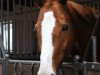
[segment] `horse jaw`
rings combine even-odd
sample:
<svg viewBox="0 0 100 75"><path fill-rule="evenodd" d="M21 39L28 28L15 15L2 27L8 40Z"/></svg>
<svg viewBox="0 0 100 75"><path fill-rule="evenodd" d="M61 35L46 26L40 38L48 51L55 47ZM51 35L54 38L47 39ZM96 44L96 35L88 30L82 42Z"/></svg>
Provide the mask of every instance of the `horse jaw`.
<svg viewBox="0 0 100 75"><path fill-rule="evenodd" d="M55 26L55 18L53 14L53 11L49 11L45 13L44 12L44 16L43 20L41 24L42 30L41 32L42 36L41 34L42 38L42 45L41 50L40 63L40 67L38 73L38 75L53 75L51 74L56 75L54 71L52 62L53 52L54 46L53 48L52 37L53 30Z"/></svg>

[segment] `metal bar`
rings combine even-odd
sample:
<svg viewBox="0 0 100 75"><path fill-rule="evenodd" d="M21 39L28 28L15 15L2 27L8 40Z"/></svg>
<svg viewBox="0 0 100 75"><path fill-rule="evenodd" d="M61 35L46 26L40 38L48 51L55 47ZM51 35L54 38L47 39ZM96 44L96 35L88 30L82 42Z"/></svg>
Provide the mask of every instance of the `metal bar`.
<svg viewBox="0 0 100 75"><path fill-rule="evenodd" d="M7 29L8 30L8 22L5 20L3 24L4 32L3 30L4 34L4 37L7 37L4 39L5 45L5 49L8 53L8 34L7 36L8 33L9 32L4 30Z"/></svg>
<svg viewBox="0 0 100 75"><path fill-rule="evenodd" d="M30 19L30 38L31 40L30 40L30 49L31 49L31 55L34 55L32 54L35 49L34 49L34 47L32 48L32 44L34 45L32 42L35 42L33 40L32 34L34 34L32 33L33 32L32 29L33 27L32 27L33 25L32 25L33 23L32 23L33 18L31 17L31 19ZM33 10L33 7L32 7L32 0L30 0L30 11ZM32 16L33 15L33 12L30 13L30 16ZM33 49L33 50L32 50Z"/></svg>
<svg viewBox="0 0 100 75"><path fill-rule="evenodd" d="M18 41L19 41L19 52L21 57L22 51L21 51L21 42L23 42L21 41L21 0L19 0L19 15L18 16L20 17L18 18L18 28L19 28L18 34L19 33L19 37L18 36L19 40ZM20 33L19 32L20 32Z"/></svg>
<svg viewBox="0 0 100 75"><path fill-rule="evenodd" d="M3 40L3 0L1 0L1 16L0 14L1 18L1 34L2 38L1 36L2 40Z"/></svg>
<svg viewBox="0 0 100 75"><path fill-rule="evenodd" d="M15 19L16 21L15 9L15 0L13 0L13 52L15 57L16 51L16 33L15 35L16 31L16 23Z"/></svg>
<svg viewBox="0 0 100 75"><path fill-rule="evenodd" d="M10 22L9 24L10 19L8 18L10 18L9 13L9 0L7 0L7 18L8 30L8 53L10 53Z"/></svg>
<svg viewBox="0 0 100 75"><path fill-rule="evenodd" d="M93 50L92 48L93 58L93 62L96 62L97 61L96 57L97 59L97 54L96 49L97 51L96 45L97 47L96 43L97 45L96 36L92 36L92 44Z"/></svg>
<svg viewBox="0 0 100 75"><path fill-rule="evenodd" d="M35 47L35 51L34 51L36 55L38 47L38 46L37 33L36 31L34 37ZM36 14L35 18L36 17L35 21L36 20L37 20L39 12L39 8L36 12L35 10ZM33 21L34 26L35 26L35 22ZM37 9L36 7L35 9Z"/></svg>
<svg viewBox="0 0 100 75"><path fill-rule="evenodd" d="M19 63L20 69L20 75L23 75L23 70L22 63Z"/></svg>
<svg viewBox="0 0 100 75"><path fill-rule="evenodd" d="M40 61L29 61L29 60L9 60L9 63L13 64L13 63L22 63L22 64L29 64L32 65L33 64L34 65L34 64L40 64ZM62 63L62 67L71 67L74 68L72 66L75 66L73 65L73 62L64 62ZM82 63L76 63L76 65L78 65L78 68L77 69L79 68L79 70L81 70L83 66ZM79 65L78 64L79 64ZM80 68L81 67L81 68Z"/></svg>
<svg viewBox="0 0 100 75"><path fill-rule="evenodd" d="M59 72L58 70L59 75L64 75L64 72L62 67L60 67Z"/></svg>
<svg viewBox="0 0 100 75"><path fill-rule="evenodd" d="M18 41L17 39L18 45L17 43L18 47L18 50L20 58L21 57L20 44L20 21L18 17L17 23L18 31L17 32L18 38L17 36ZM21 14L19 12L19 15L18 16Z"/></svg>
<svg viewBox="0 0 100 75"><path fill-rule="evenodd" d="M83 73L82 71L83 74L81 75L87 75L87 72L86 61L83 61L83 71L82 69Z"/></svg>
<svg viewBox="0 0 100 75"><path fill-rule="evenodd" d="M6 59L4 59L3 62L3 66L2 67L3 71L3 75L6 75Z"/></svg>
<svg viewBox="0 0 100 75"><path fill-rule="evenodd" d="M27 52L28 47L27 49L28 41L27 35L28 37L27 30L27 0L25 0L25 18L26 30L26 38L25 36L26 40L26 45L25 56Z"/></svg>
<svg viewBox="0 0 100 75"><path fill-rule="evenodd" d="M21 44L22 49L21 47L22 53L24 51L23 46L24 48L23 43L23 37L24 39L23 32L24 32L23 29L24 25L23 22L25 21L21 20L21 29L22 35L21 39L22 43L21 41L22 45Z"/></svg>
<svg viewBox="0 0 100 75"><path fill-rule="evenodd" d="M19 0L19 21L21 18L21 0Z"/></svg>
<svg viewBox="0 0 100 75"><path fill-rule="evenodd" d="M86 66L87 70L91 70L100 71L100 63L96 62L86 62Z"/></svg>
<svg viewBox="0 0 100 75"><path fill-rule="evenodd" d="M14 63L14 75L16 75L16 63Z"/></svg>
<svg viewBox="0 0 100 75"><path fill-rule="evenodd" d="M19 39L20 39L19 36L19 20L16 20L16 37L17 35L16 39L17 40L16 43L17 48L16 46L17 50L17 54L20 54L19 43L20 42Z"/></svg>
<svg viewBox="0 0 100 75"><path fill-rule="evenodd" d="M9 63L13 63L11 64L15 63L19 63L28 64L33 64L31 63L35 64L39 64L41 62L39 61L35 61L23 60L9 60Z"/></svg>
<svg viewBox="0 0 100 75"><path fill-rule="evenodd" d="M34 68L33 62L30 66L30 75L33 75L33 66Z"/></svg>
<svg viewBox="0 0 100 75"><path fill-rule="evenodd" d="M0 47L0 58L2 58L2 52Z"/></svg>
<svg viewBox="0 0 100 75"><path fill-rule="evenodd" d="M79 72L76 68L75 70L75 75L79 75L78 72Z"/></svg>
<svg viewBox="0 0 100 75"><path fill-rule="evenodd" d="M28 19L27 21L27 41L28 45L27 43L27 49L28 53L31 53L30 48L30 23Z"/></svg>
<svg viewBox="0 0 100 75"><path fill-rule="evenodd" d="M0 58L0 64L2 64L4 60L3 58Z"/></svg>
<svg viewBox="0 0 100 75"><path fill-rule="evenodd" d="M6 52L6 51L4 47L1 35L0 36L0 47L2 52L3 58L5 58Z"/></svg>
<svg viewBox="0 0 100 75"><path fill-rule="evenodd" d="M15 0L13 0L13 19L14 21L16 17L15 16Z"/></svg>
<svg viewBox="0 0 100 75"><path fill-rule="evenodd" d="M75 75L79 75L79 70L81 70L82 65L81 65L77 62L75 62L74 65Z"/></svg>
<svg viewBox="0 0 100 75"><path fill-rule="evenodd" d="M8 54L6 54L4 59L3 62L3 67L2 65L3 69L3 75L8 75L8 65L9 61L8 58Z"/></svg>
<svg viewBox="0 0 100 75"><path fill-rule="evenodd" d="M39 11L36 9L34 10L33 8L33 10L29 11L31 10L27 10L27 15L29 13ZM25 12L25 11L21 11L21 15L26 13ZM12 16L13 14L14 13L9 13L9 16ZM16 12L15 15L19 15L19 12ZM7 15L3 15L3 17L7 17Z"/></svg>
<svg viewBox="0 0 100 75"><path fill-rule="evenodd" d="M74 65L75 75L79 75L79 70L81 69L80 66L82 65L79 65L80 56L79 55L75 55L74 58Z"/></svg>

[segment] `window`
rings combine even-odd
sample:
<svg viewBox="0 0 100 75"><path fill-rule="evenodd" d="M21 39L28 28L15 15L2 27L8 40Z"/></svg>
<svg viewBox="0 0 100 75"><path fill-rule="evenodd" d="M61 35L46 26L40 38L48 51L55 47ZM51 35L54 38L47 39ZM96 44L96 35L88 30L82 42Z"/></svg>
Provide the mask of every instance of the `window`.
<svg viewBox="0 0 100 75"><path fill-rule="evenodd" d="M3 43L6 50L7 50L7 52L9 51L9 52L12 52L12 21L9 21L9 24L8 24L8 21L5 21L3 22L3 29L2 30L3 30L3 32L1 32L1 22L0 22L0 34L3 33ZM9 38L8 38L9 37ZM8 46L9 46L9 47ZM9 48L9 49L8 48Z"/></svg>

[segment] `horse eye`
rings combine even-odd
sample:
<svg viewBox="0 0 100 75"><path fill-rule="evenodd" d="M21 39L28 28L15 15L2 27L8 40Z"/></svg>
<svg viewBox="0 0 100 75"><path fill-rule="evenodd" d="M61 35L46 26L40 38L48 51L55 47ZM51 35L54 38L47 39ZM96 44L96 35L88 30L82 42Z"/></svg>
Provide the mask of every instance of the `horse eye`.
<svg viewBox="0 0 100 75"><path fill-rule="evenodd" d="M62 30L63 32L68 30L68 26L66 25L65 24L62 28Z"/></svg>

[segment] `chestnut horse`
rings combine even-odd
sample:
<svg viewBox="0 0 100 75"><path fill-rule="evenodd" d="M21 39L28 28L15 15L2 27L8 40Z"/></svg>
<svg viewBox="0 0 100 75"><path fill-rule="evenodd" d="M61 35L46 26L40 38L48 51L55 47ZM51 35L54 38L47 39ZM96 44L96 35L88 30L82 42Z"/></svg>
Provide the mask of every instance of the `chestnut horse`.
<svg viewBox="0 0 100 75"><path fill-rule="evenodd" d="M98 12L95 10L88 7L84 6L81 5L71 1L67 1L66 4L61 3L59 0L44 0L45 3L43 5L40 9L40 11L37 22L35 27L36 27L38 37L38 41L39 49L41 50L40 61L40 67L38 73L38 75L57 75L57 72L59 68L63 61L64 57L68 56L72 51L73 56L75 54L81 55L82 58L86 49L86 47L89 41L89 39L91 35L95 24L97 19L99 16L99 12ZM74 51L76 52L73 52Z"/></svg>

